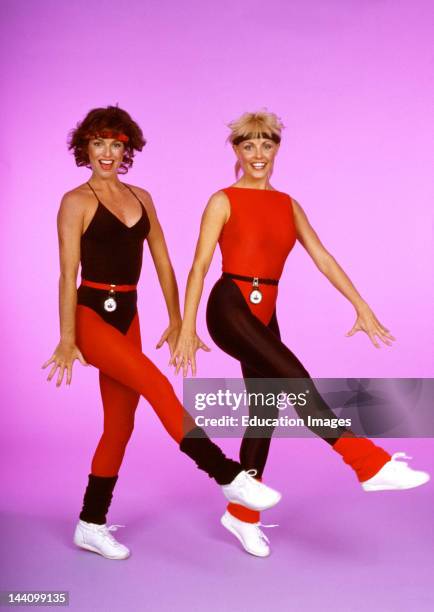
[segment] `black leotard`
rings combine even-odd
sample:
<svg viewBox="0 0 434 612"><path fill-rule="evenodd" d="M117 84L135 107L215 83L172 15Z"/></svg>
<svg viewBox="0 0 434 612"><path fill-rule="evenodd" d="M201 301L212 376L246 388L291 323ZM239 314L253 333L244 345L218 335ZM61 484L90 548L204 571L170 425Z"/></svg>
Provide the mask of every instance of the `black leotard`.
<svg viewBox="0 0 434 612"><path fill-rule="evenodd" d="M129 227L124 223L102 203L89 183L88 184L98 201L97 209L86 231L82 234L80 243L81 253L81 273L82 279L96 282L114 284L137 284L139 279L142 265L143 243L150 230L150 221L143 203L129 186L124 184L138 200L142 209L142 214L140 218L133 226ZM107 291L80 285L77 292L77 303L90 307L100 315L106 322L111 324L125 335L137 310L137 291L120 292L116 294L117 309L109 313L102 307L107 295Z"/></svg>

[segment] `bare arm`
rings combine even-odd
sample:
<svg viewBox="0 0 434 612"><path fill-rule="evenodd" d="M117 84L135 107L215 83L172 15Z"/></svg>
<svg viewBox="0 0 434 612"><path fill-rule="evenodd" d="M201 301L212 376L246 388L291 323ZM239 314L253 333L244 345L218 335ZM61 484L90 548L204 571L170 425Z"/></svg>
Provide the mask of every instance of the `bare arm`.
<svg viewBox="0 0 434 612"><path fill-rule="evenodd" d="M61 342L68 344L75 344L75 314L77 297L76 292L76 283L80 257L80 240L83 224L83 211L75 197L66 195L62 200L57 219L60 264L59 295L60 335Z"/></svg>
<svg viewBox="0 0 434 612"><path fill-rule="evenodd" d="M177 282L171 262L162 228L158 219L155 207L150 194L144 190L140 190L142 196L145 201L151 227L147 239L150 251L156 270L167 308L170 322L175 323L181 323L181 316L179 302L179 296Z"/></svg>
<svg viewBox="0 0 434 612"><path fill-rule="evenodd" d="M222 192L217 192L210 199L202 216L199 236L194 256L193 263L188 276L184 308L184 314L181 331L175 352L175 356L179 359L176 373L178 373L181 363L183 367L183 375L187 375L189 362L191 365L192 375L196 374L196 367L195 354L199 347L209 350L197 336L196 331L196 323L197 313L203 289L204 279L208 271L222 229L230 214L230 205L227 196Z"/></svg>
<svg viewBox="0 0 434 612"><path fill-rule="evenodd" d="M151 195L146 191L136 187L146 208L150 222L150 231L147 238L149 248L153 260L168 312L169 324L162 334L155 348L161 348L166 340L168 344L171 357L172 356L181 325L181 316L179 302L179 296L177 283L164 235Z"/></svg>
<svg viewBox="0 0 434 612"><path fill-rule="evenodd" d="M293 204L294 216L298 240L306 250L318 268L341 293L352 303L356 310L362 307L366 304L347 275L334 258L327 250L321 242L317 234L310 224L305 213L299 203L291 197Z"/></svg>
<svg viewBox="0 0 434 612"><path fill-rule="evenodd" d="M50 381L59 367L59 371L56 386L61 386L65 368L67 372L66 384L71 384L73 361L78 358L83 364L87 365L81 353L75 343L75 319L77 296L76 283L78 268L80 260L80 239L83 227L84 209L79 197L74 192L66 193L62 199L57 218L60 266L59 293L60 341L51 358L42 365L43 369L53 362L52 368L46 380Z"/></svg>
<svg viewBox="0 0 434 612"><path fill-rule="evenodd" d="M379 337L385 344L391 345L388 339L395 340L388 330L377 319L367 303L362 297L347 275L335 259L327 250L310 224L304 211L296 199L292 199L297 238L311 257L318 268L328 279L353 305L357 314L357 319L352 329L346 335L352 335L357 331L365 331L376 348L380 348L375 336Z"/></svg>

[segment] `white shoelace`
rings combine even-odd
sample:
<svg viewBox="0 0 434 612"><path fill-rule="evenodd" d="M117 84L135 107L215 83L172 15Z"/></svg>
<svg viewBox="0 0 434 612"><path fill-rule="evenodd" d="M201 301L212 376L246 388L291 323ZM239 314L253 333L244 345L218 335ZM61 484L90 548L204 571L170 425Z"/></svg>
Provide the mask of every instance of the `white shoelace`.
<svg viewBox="0 0 434 612"><path fill-rule="evenodd" d="M266 535L264 534L260 528L260 527L269 528L277 527L280 525L276 524L266 524L258 523L256 526L257 532L258 530L259 537L263 539L268 543L270 543L270 541Z"/></svg>
<svg viewBox="0 0 434 612"><path fill-rule="evenodd" d="M257 473L257 469L250 469L250 470L243 472L245 473L241 472L239 473L243 476L242 480L238 480L233 486L235 485L238 489L242 488L247 484L245 483L249 483L249 485L254 485L259 484L259 480L258 482L254 477ZM251 476L251 478L247 478L247 475Z"/></svg>
<svg viewBox="0 0 434 612"><path fill-rule="evenodd" d="M112 531L116 531L119 527L125 527L125 525L119 525L116 524L108 526L106 525L102 525L97 529L99 533L109 540L114 546L120 546L120 543L112 536L110 532Z"/></svg>
<svg viewBox="0 0 434 612"><path fill-rule="evenodd" d="M252 478L248 479L249 484L254 486L257 485L261 486L261 481L255 478L255 477L257 474L257 470L255 469L250 469L245 472Z"/></svg>

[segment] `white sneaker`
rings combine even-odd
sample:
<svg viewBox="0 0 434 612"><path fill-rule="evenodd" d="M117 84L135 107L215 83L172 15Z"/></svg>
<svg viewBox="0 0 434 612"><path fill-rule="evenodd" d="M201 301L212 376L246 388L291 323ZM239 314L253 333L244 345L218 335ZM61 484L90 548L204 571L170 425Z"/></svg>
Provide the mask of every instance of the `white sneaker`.
<svg viewBox="0 0 434 612"><path fill-rule="evenodd" d="M79 520L76 527L73 540L76 545L84 549L95 552L109 559L126 559L130 554L129 549L124 545L120 543L112 536L111 531L116 531L118 527L123 527L123 525L112 525L108 527L106 524L100 525Z"/></svg>
<svg viewBox="0 0 434 612"><path fill-rule="evenodd" d="M239 520L230 513L227 510L221 518L221 524L239 540L246 551L251 554L256 556L263 557L269 556L270 553L269 540L259 527L276 527L279 525L264 525L259 522L255 523L249 523Z"/></svg>
<svg viewBox="0 0 434 612"><path fill-rule="evenodd" d="M281 497L280 493L256 479L252 477L257 474L257 470L252 469L247 471L241 471L230 484L221 487L224 494L230 502L240 504L254 510L261 511L272 507L280 501Z"/></svg>
<svg viewBox="0 0 434 612"><path fill-rule="evenodd" d="M373 477L368 480L360 483L362 487L365 491L394 490L410 489L424 484L430 480L430 475L423 471L414 470L408 466L407 462L399 461L395 461L399 456L408 459L413 458L406 455L405 452L397 452L392 455L391 460L386 463Z"/></svg>

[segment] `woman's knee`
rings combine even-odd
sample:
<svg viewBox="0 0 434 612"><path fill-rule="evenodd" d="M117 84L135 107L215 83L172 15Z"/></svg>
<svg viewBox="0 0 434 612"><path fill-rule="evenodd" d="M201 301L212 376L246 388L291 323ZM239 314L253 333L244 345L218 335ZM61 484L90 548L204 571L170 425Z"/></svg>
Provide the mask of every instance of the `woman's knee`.
<svg viewBox="0 0 434 612"><path fill-rule="evenodd" d="M282 369L281 376L282 378L297 379L311 379L309 372L300 364L295 364L287 363Z"/></svg>
<svg viewBox="0 0 434 612"><path fill-rule="evenodd" d="M118 425L114 427L112 426L105 426L103 432L102 437L104 441L108 443L112 446L121 447L126 446L132 435L134 428L134 424L133 423L120 427Z"/></svg>

